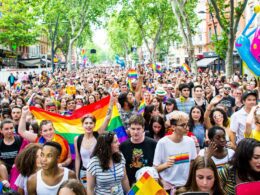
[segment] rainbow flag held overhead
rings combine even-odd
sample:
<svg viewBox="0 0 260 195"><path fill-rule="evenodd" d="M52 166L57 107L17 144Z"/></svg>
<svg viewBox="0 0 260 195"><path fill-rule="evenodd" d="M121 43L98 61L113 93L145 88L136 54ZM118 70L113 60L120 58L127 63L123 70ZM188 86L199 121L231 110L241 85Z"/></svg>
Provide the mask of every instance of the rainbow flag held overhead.
<svg viewBox="0 0 260 195"><path fill-rule="evenodd" d="M138 109L138 114L142 114L143 115L146 104L145 105L144 99L143 99Z"/></svg>
<svg viewBox="0 0 260 195"><path fill-rule="evenodd" d="M14 84L14 88L17 92L21 91L21 83L19 82L15 82Z"/></svg>
<svg viewBox="0 0 260 195"><path fill-rule="evenodd" d="M152 64L152 68L154 71L155 72L159 74L162 74L162 70L161 65L157 64Z"/></svg>
<svg viewBox="0 0 260 195"><path fill-rule="evenodd" d="M129 69L128 72L128 79L137 79L137 77L138 75L136 70L134 69Z"/></svg>
<svg viewBox="0 0 260 195"><path fill-rule="evenodd" d="M107 127L107 131L112 131L116 133L119 141L121 143L128 139L128 136L123 125L122 121L120 117L120 114L116 105L113 105L112 112L112 116L110 121Z"/></svg>
<svg viewBox="0 0 260 195"><path fill-rule="evenodd" d="M183 63L181 67L181 70L186 73L192 72L191 71L191 70L189 66L187 65L189 64Z"/></svg>
<svg viewBox="0 0 260 195"><path fill-rule="evenodd" d="M138 180L128 193L128 195L167 195L167 192L159 185L155 179L150 176L147 172L145 172L142 177Z"/></svg>
<svg viewBox="0 0 260 195"><path fill-rule="evenodd" d="M84 133L84 130L82 126L81 119L87 114L93 114L96 118L96 125L94 131L97 131L102 125L105 119L109 105L110 100L110 96L99 101L76 110L71 116L62 116L62 115L45 111L45 110L34 107L29 107L32 113L38 122L44 120L48 120L52 121L55 129L56 133L64 137L68 142L70 146L72 156L75 154L74 147L74 137ZM114 130L119 138L120 141L125 139L125 130L120 126L123 126L121 121L119 113L114 106L112 114L111 120L108 126L108 130Z"/></svg>

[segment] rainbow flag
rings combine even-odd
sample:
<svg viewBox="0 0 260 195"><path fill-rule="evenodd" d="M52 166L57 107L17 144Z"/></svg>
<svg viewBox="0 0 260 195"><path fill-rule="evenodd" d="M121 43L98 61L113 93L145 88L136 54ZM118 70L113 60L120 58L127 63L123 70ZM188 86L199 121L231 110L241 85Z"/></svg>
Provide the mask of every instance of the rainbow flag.
<svg viewBox="0 0 260 195"><path fill-rule="evenodd" d="M183 63L181 67L181 70L186 73L189 73L191 70L189 66L187 65L189 64Z"/></svg>
<svg viewBox="0 0 260 195"><path fill-rule="evenodd" d="M21 89L21 83L19 82L15 82L14 84L14 88L18 93Z"/></svg>
<svg viewBox="0 0 260 195"><path fill-rule="evenodd" d="M143 115L146 104L145 105L144 99L143 99L138 109L138 114L142 114Z"/></svg>
<svg viewBox="0 0 260 195"><path fill-rule="evenodd" d="M84 130L82 126L81 120L84 116L85 115L90 113L94 115L97 119L96 124L95 131L102 126L103 123L109 106L110 96L108 97L103 99L99 101L89 105L83 107L75 111L74 111L73 115L69 116L63 116L59 114L48 112L42 109L41 109L34 107L30 107L30 109L32 113L38 122L39 123L43 120L48 120L52 121L55 129L55 132L60 135L64 137L68 142L69 143L72 155L75 154L74 147L74 137L84 133Z"/></svg>
<svg viewBox="0 0 260 195"><path fill-rule="evenodd" d="M133 69L129 69L128 72L128 78L131 79L137 79L137 71Z"/></svg>
<svg viewBox="0 0 260 195"><path fill-rule="evenodd" d="M167 195L167 192L157 183L155 179L150 176L147 172L145 172L142 177L138 180L128 193L128 195L156 195L160 194L161 195Z"/></svg>
<svg viewBox="0 0 260 195"><path fill-rule="evenodd" d="M112 112L112 116L110 121L107 127L107 131L112 131L116 133L119 141L121 143L128 139L128 136L123 125L122 121L120 117L120 114L116 105L113 105Z"/></svg>
<svg viewBox="0 0 260 195"><path fill-rule="evenodd" d="M160 65L156 64L152 64L152 68L154 71L155 72L159 74L162 74L162 69Z"/></svg>

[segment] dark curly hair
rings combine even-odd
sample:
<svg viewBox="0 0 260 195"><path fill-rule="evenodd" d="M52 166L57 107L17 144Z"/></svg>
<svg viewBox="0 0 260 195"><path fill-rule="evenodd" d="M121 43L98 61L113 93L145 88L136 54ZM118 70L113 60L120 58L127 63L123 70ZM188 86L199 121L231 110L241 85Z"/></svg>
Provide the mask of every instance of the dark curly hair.
<svg viewBox="0 0 260 195"><path fill-rule="evenodd" d="M109 167L109 162L112 157L113 162L116 163L120 163L122 159L122 157L120 153L119 152L115 153L112 153L111 145L114 139L115 135L115 133L111 132L108 133L100 134L97 140L97 143L95 147L91 156L92 157L96 156L99 159L100 165L103 170L107 170L111 167Z"/></svg>
<svg viewBox="0 0 260 195"><path fill-rule="evenodd" d="M253 158L254 150L256 147L260 147L260 142L254 139L250 138L246 138L242 140L241 140L238 145L236 149L235 153L231 161L231 164L233 167L237 172L239 179L240 179L244 182L253 181L259 181L260 179L260 174L252 169L250 164L249 161Z"/></svg>
<svg viewBox="0 0 260 195"><path fill-rule="evenodd" d="M33 174L36 170L36 162L37 156L36 156L39 149L42 149L42 145L37 143L31 143L22 151L19 153L15 160L15 164L18 170L21 174L22 176L26 177L26 176L28 177Z"/></svg>
<svg viewBox="0 0 260 195"><path fill-rule="evenodd" d="M212 125L213 126L217 125L216 124L213 117L214 112L219 111L223 116L223 126L226 127L228 126L228 118L226 113L223 109L219 108L215 108L210 112L209 119L210 117L210 121Z"/></svg>
<svg viewBox="0 0 260 195"><path fill-rule="evenodd" d="M164 119L160 116L152 116L149 124L149 132L151 137L155 136L154 135L153 127L153 123L156 122L160 124L161 125L161 129L158 133L158 135L161 139L165 134L165 126L164 122L165 123Z"/></svg>

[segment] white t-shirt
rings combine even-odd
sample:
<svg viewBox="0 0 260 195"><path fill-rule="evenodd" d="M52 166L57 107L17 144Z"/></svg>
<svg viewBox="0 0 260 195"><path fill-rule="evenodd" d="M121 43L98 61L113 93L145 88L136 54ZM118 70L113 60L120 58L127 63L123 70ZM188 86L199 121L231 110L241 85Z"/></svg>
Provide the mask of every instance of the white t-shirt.
<svg viewBox="0 0 260 195"><path fill-rule="evenodd" d="M235 134L236 132L236 144L238 144L244 137L245 127L246 121L248 114L243 107L238 111L231 115L230 124L230 128ZM252 125L252 129L255 129L255 125L253 123Z"/></svg>
<svg viewBox="0 0 260 195"><path fill-rule="evenodd" d="M165 181L176 186L181 186L185 185L189 174L190 164L191 160L193 160L197 157L196 149L194 141L190 137L186 136L184 136L182 141L180 143L176 143L171 140L170 140L168 136L166 136L159 140L156 147L155 152L153 164L157 166L164 163L168 160L169 157L175 157L175 164L171 167L164 170L159 173L161 178Z"/></svg>
<svg viewBox="0 0 260 195"><path fill-rule="evenodd" d="M28 177L25 177L20 174L19 175L16 180L15 183L16 186L24 190L24 195L28 195L27 184Z"/></svg>
<svg viewBox="0 0 260 195"><path fill-rule="evenodd" d="M232 158L235 152L234 151L234 150L227 148L228 152L228 153L224 158L220 159L217 158L213 156L211 158L214 162L218 170L218 171L224 167L224 165L231 161ZM205 149L201 149L198 155L200 156L204 156L205 152Z"/></svg>

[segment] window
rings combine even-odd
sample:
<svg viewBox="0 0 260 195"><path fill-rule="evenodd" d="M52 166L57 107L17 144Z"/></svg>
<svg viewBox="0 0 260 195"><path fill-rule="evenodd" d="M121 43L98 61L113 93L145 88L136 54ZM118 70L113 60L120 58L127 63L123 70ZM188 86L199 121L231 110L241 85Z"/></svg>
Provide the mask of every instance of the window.
<svg viewBox="0 0 260 195"><path fill-rule="evenodd" d="M203 39L203 38L202 34L199 34L199 40L202 41Z"/></svg>
<svg viewBox="0 0 260 195"><path fill-rule="evenodd" d="M180 58L178 56L176 59L176 63L179 64L180 64Z"/></svg>

